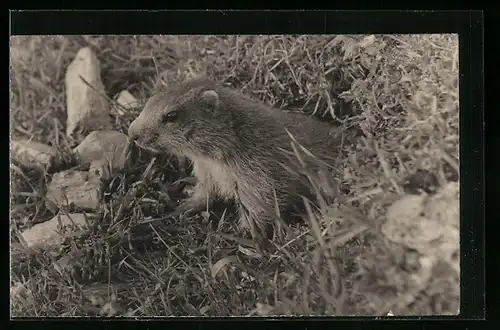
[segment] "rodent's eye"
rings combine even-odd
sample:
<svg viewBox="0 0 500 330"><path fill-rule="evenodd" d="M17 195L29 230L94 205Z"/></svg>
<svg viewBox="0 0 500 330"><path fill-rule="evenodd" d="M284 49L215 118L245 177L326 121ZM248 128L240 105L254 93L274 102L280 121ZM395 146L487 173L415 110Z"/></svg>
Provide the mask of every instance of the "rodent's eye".
<svg viewBox="0 0 500 330"><path fill-rule="evenodd" d="M176 111L171 111L169 112L164 114L162 118L163 122L170 122L175 121L178 117L178 112Z"/></svg>

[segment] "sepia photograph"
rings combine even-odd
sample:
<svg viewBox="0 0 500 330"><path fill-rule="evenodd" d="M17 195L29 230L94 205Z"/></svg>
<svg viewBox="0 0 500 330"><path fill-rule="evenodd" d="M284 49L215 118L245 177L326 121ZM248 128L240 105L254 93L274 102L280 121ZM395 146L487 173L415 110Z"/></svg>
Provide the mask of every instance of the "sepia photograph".
<svg viewBox="0 0 500 330"><path fill-rule="evenodd" d="M433 316L460 314L460 275L459 34L326 34L312 35L20 35L10 36L10 317L119 317L342 316Z"/></svg>

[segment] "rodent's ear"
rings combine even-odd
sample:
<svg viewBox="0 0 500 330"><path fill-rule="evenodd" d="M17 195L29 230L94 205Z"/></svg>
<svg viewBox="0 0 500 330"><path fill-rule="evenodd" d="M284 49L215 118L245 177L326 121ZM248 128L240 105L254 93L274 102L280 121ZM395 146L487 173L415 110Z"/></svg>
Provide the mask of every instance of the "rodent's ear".
<svg viewBox="0 0 500 330"><path fill-rule="evenodd" d="M217 92L213 90L205 90L201 95L201 97L205 102L208 105L213 109L215 109L218 107L219 103L219 96Z"/></svg>

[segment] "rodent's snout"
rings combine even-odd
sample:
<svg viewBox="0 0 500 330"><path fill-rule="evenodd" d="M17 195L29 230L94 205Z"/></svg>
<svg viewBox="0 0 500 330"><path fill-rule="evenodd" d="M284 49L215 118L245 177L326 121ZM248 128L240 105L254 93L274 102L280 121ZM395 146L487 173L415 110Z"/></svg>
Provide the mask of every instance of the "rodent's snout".
<svg viewBox="0 0 500 330"><path fill-rule="evenodd" d="M151 132L150 128L144 126L143 122L141 122L142 118L138 117L131 123L128 129L128 138L129 142L133 143L137 146L142 149L148 150L154 153L162 153L157 147L157 133Z"/></svg>
<svg viewBox="0 0 500 330"><path fill-rule="evenodd" d="M139 131L137 127L137 120L134 120L130 125L128 131L128 137L130 141L136 141L139 137Z"/></svg>

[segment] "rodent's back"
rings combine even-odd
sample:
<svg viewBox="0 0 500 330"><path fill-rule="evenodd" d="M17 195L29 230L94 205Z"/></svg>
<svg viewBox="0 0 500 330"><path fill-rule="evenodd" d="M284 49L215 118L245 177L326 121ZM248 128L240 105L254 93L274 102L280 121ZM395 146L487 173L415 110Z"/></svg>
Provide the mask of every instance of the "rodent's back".
<svg viewBox="0 0 500 330"><path fill-rule="evenodd" d="M287 131L300 143L303 143L305 147L311 148L311 152L318 153L317 157L324 158L328 154L335 153L335 150L330 150L330 146L337 146L338 142L336 135L339 129L331 125L301 113L290 112L286 112L279 109L273 108L262 102L249 97L239 92L226 88L222 88L218 91L221 98L221 107L224 107L223 112L230 115L227 119L234 128L233 133L243 143L249 142L250 150L253 150L252 145L256 147L262 146L271 147L274 153L276 147L289 149L291 140L290 136Z"/></svg>
<svg viewBox="0 0 500 330"><path fill-rule="evenodd" d="M233 90L221 88L218 92L221 97L221 105L232 118L233 132L236 137L234 147L237 154L235 158L235 164L239 169L241 179L260 182L260 186L264 185L264 180L269 181L276 190L281 203L286 203L296 199L298 194L307 195L308 189L298 177L285 169L290 160L296 161L293 154L286 154L293 152L291 145L292 140L287 131L304 147L316 157L332 166L339 150L339 138L335 135L340 129L300 113L289 113L271 107ZM318 170L316 162L310 160L308 170Z"/></svg>

